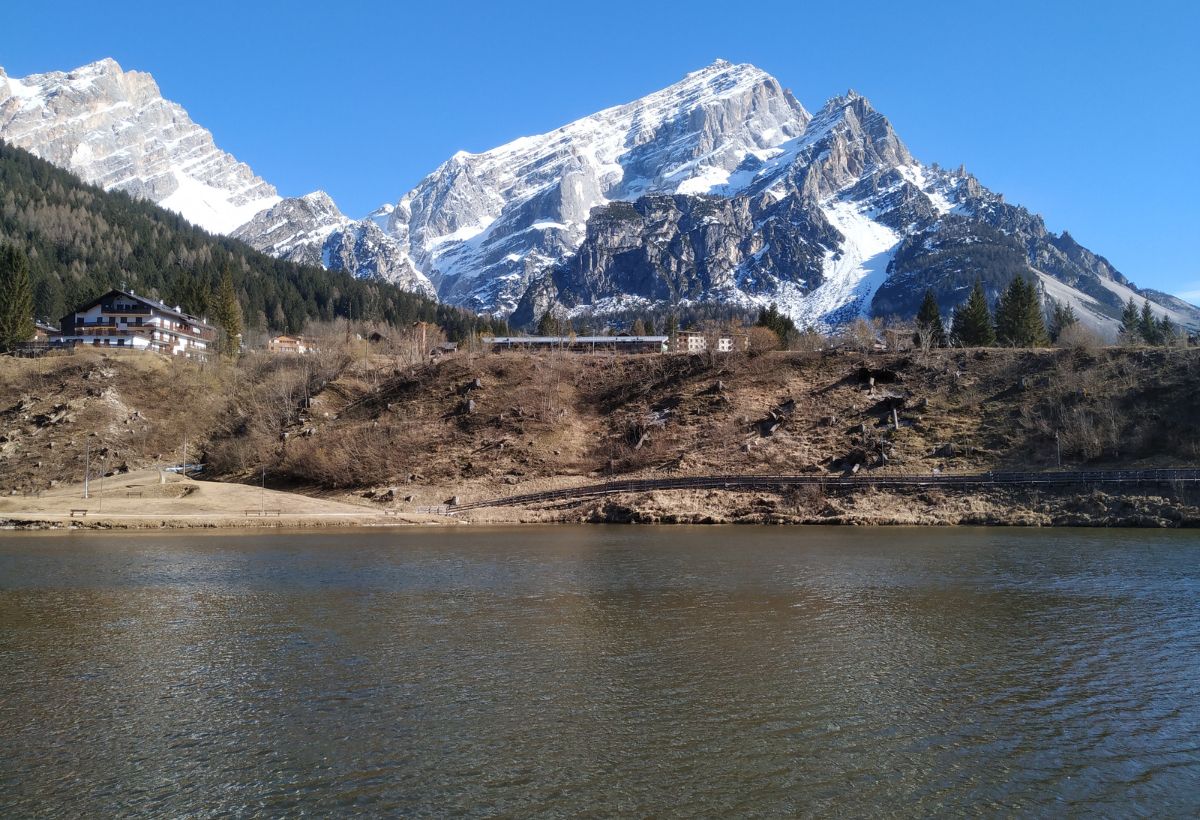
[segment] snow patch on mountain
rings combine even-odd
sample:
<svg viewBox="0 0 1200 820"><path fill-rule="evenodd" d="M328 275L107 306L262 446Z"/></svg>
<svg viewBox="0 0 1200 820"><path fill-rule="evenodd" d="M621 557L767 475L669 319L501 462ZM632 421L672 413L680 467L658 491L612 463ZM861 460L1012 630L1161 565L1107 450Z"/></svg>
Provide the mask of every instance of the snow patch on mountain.
<svg viewBox="0 0 1200 820"><path fill-rule="evenodd" d="M868 206L850 201L829 200L821 205L821 211L844 238L839 248L828 250L823 261L823 280L816 289L808 290L796 283L781 281L775 291L747 294L748 303L764 306L773 303L801 327L812 327L826 330L861 316L868 316L872 296L887 277L889 264L901 237L897 232L871 218Z"/></svg>
<svg viewBox="0 0 1200 820"><path fill-rule="evenodd" d="M277 196L255 199L238 205L230 201L229 192L208 184L177 169L171 171L175 181L174 191L156 203L179 214L192 223L214 234L229 234L263 210L279 202L281 198Z"/></svg>

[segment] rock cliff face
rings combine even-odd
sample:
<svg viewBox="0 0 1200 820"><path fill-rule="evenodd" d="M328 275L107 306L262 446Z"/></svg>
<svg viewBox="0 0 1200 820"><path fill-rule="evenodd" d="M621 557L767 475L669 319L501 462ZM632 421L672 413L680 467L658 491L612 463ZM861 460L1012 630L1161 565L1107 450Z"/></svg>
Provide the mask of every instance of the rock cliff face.
<svg viewBox="0 0 1200 820"><path fill-rule="evenodd" d="M13 79L0 70L0 137L82 177L85 181L156 202L214 233L229 233L258 212L280 201L276 190L233 157L217 148L210 133L193 122L179 105L163 99L151 75L134 71L124 72L114 60L105 59L70 72L54 72Z"/></svg>
<svg viewBox="0 0 1200 820"><path fill-rule="evenodd" d="M631 204L613 204L593 212L584 242L573 258L549 272L529 293L513 316L514 323L524 323L548 310L570 315L636 305L658 305L717 300L748 308L774 302L802 323L832 325L864 310L903 231L934 222L940 213L932 198L915 183L925 183L920 170L887 121L854 92L830 101L811 121L804 135L786 143L776 156L759 166L742 191L726 197L686 195L641 198Z"/></svg>

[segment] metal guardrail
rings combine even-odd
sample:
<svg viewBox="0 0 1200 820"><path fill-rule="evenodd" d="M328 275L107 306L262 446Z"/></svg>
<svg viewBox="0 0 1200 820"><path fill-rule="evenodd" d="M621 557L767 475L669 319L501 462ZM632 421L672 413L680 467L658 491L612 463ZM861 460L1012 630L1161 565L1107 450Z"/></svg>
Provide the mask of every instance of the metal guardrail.
<svg viewBox="0 0 1200 820"><path fill-rule="evenodd" d="M768 490L788 487L816 486L824 489L969 487L980 486L1046 486L1079 484L1126 485L1200 483L1200 469L1160 469L1151 470L1023 472L992 472L976 474L951 474L856 476L833 477L807 474L797 475L725 475L613 481L573 488L517 495L458 505L456 511L577 499L625 493L680 489Z"/></svg>

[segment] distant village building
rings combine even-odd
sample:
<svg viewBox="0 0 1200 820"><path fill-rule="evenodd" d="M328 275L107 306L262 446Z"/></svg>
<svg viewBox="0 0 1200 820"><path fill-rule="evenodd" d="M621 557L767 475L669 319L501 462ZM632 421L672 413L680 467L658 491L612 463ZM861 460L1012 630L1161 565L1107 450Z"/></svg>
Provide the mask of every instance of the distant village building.
<svg viewBox="0 0 1200 820"><path fill-rule="evenodd" d="M273 354L286 354L303 355L313 351L314 347L301 336L279 335L268 340L267 351Z"/></svg>
<svg viewBox="0 0 1200 820"><path fill-rule="evenodd" d="M740 350L744 351L748 349L749 345L748 334L738 333L736 334L724 334L715 336L715 348L717 352L727 353Z"/></svg>
<svg viewBox="0 0 1200 820"><path fill-rule="evenodd" d="M711 349L715 352L726 353L748 349L748 338L746 334L735 334L723 333L707 334L702 331L688 331L680 331L675 334L671 350L677 353L701 353Z"/></svg>
<svg viewBox="0 0 1200 820"><path fill-rule="evenodd" d="M680 331L676 333L673 341L672 352L683 353L697 353L704 352L707 348L707 340L704 334L697 331Z"/></svg>
<svg viewBox="0 0 1200 820"><path fill-rule="evenodd" d="M66 346L84 345L97 347L152 351L192 357L205 357L217 340L217 330L203 320L184 312L177 306L173 308L129 291L113 290L81 306L62 318L60 338L52 342Z"/></svg>
<svg viewBox="0 0 1200 820"><path fill-rule="evenodd" d="M618 353L666 353L668 349L668 337L664 336L529 336L525 337L483 337L482 342L487 350L559 350L577 353L607 354Z"/></svg>
<svg viewBox="0 0 1200 820"><path fill-rule="evenodd" d="M435 358L451 354L458 351L458 342L442 342L432 348L429 352L429 356Z"/></svg>
<svg viewBox="0 0 1200 820"><path fill-rule="evenodd" d="M35 320L35 330L31 341L44 343L53 341L61 337L61 329L41 320Z"/></svg>

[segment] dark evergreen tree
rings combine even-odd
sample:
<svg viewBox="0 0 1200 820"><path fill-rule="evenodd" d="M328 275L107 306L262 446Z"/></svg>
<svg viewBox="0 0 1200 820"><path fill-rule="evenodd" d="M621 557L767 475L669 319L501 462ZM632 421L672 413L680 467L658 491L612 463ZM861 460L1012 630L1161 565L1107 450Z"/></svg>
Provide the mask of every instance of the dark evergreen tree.
<svg viewBox="0 0 1200 820"><path fill-rule="evenodd" d="M952 335L954 344L965 347L989 347L995 345L996 339L991 317L981 280L977 279L968 300L954 311L952 322Z"/></svg>
<svg viewBox="0 0 1200 820"><path fill-rule="evenodd" d="M218 347L221 356L236 357L240 349L242 329L242 314L230 267L226 266L222 273L218 290L213 299L213 318L220 332Z"/></svg>
<svg viewBox="0 0 1200 820"><path fill-rule="evenodd" d="M69 310L65 301L64 289L60 280L56 277L43 274L36 279L34 285L34 315L56 324Z"/></svg>
<svg viewBox="0 0 1200 820"><path fill-rule="evenodd" d="M1123 310L1120 333L1123 341L1128 344L1134 344L1142 340L1141 317L1132 296L1130 296Z"/></svg>
<svg viewBox="0 0 1200 820"><path fill-rule="evenodd" d="M1078 322L1078 318L1071 306L1056 302L1054 302L1049 333L1051 341L1057 341L1063 330L1069 326Z"/></svg>
<svg viewBox="0 0 1200 820"><path fill-rule="evenodd" d="M553 314L549 309L540 318L537 328L537 335L542 336L558 336L562 334L562 326L559 320Z"/></svg>
<svg viewBox="0 0 1200 820"><path fill-rule="evenodd" d="M1160 336L1159 324L1154 315L1148 299L1143 302L1139 318L1139 331L1143 341L1147 344L1152 345L1158 345L1162 343Z"/></svg>
<svg viewBox="0 0 1200 820"><path fill-rule="evenodd" d="M780 340L782 347L787 348L797 335L796 327L792 319L779 311L776 305L774 303L761 310L756 324L774 331Z"/></svg>
<svg viewBox="0 0 1200 820"><path fill-rule="evenodd" d="M25 253L14 245L6 243L0 247L0 353L11 351L16 345L32 340L35 330L33 318L34 300L28 259Z"/></svg>
<svg viewBox="0 0 1200 820"><path fill-rule="evenodd" d="M1158 332L1159 344L1169 345L1176 341L1178 334L1177 330L1174 324L1164 312L1158 324Z"/></svg>
<svg viewBox="0 0 1200 820"><path fill-rule="evenodd" d="M996 340L1002 345L1016 347L1032 347L1045 346L1048 342L1039 295L1036 286L1021 275L1013 279L997 305L995 321L996 327Z"/></svg>
<svg viewBox="0 0 1200 820"><path fill-rule="evenodd" d="M932 347L942 348L947 345L945 329L938 304L931 289L927 289L921 306L916 317L917 332L914 337L914 344L922 344L921 336L927 336Z"/></svg>

